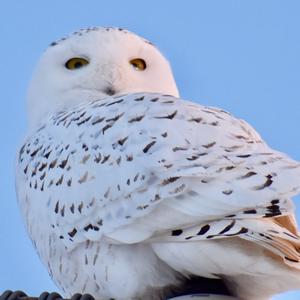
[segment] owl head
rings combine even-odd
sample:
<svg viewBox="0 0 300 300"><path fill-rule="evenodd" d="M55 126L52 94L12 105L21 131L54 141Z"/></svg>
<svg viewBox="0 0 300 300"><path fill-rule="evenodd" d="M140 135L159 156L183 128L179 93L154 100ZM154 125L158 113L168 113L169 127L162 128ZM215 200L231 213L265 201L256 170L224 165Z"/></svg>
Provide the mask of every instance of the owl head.
<svg viewBox="0 0 300 300"><path fill-rule="evenodd" d="M31 126L41 122L46 117L58 111L63 110L83 102L130 93L143 92L151 92L167 94L178 97L178 90L168 61L152 43L126 30L118 28L107 28L97 27L78 31L51 44L41 57L30 84L28 94L28 112Z"/></svg>

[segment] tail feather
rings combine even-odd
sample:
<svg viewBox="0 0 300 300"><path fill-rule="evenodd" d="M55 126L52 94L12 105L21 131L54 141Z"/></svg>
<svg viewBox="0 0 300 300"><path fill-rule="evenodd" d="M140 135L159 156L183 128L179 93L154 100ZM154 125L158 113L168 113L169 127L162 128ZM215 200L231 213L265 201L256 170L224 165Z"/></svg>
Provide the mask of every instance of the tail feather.
<svg viewBox="0 0 300 300"><path fill-rule="evenodd" d="M205 223L187 228L182 228L174 230L166 235L155 237L151 240L158 242L191 242L212 239L219 239L236 237L253 242L260 246L265 248L271 256L278 259L282 259L284 263L290 267L300 270L300 235L297 229L292 216L287 215L287 216L272 218L250 219L224 219Z"/></svg>

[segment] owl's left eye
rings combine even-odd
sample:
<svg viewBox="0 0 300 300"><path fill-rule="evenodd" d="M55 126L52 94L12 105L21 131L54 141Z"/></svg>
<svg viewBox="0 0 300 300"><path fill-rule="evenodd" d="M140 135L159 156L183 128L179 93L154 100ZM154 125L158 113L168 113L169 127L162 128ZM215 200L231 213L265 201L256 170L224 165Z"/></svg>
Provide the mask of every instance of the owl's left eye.
<svg viewBox="0 0 300 300"><path fill-rule="evenodd" d="M130 60L130 63L136 70L141 71L145 70L147 66L145 60L144 60L140 58L137 58Z"/></svg>
<svg viewBox="0 0 300 300"><path fill-rule="evenodd" d="M89 62L87 59L80 57L75 57L70 59L65 63L65 67L68 69L73 70L81 68L86 65L90 63Z"/></svg>

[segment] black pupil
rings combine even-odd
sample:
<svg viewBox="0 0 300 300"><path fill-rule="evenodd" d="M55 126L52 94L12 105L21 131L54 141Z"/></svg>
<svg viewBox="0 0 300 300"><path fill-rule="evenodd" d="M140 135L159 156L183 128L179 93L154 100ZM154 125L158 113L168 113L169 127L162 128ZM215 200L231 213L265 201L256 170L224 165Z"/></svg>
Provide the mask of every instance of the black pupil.
<svg viewBox="0 0 300 300"><path fill-rule="evenodd" d="M76 69L82 67L83 63L82 65L82 62L78 62L80 61L76 62L74 65L74 69L75 67Z"/></svg>

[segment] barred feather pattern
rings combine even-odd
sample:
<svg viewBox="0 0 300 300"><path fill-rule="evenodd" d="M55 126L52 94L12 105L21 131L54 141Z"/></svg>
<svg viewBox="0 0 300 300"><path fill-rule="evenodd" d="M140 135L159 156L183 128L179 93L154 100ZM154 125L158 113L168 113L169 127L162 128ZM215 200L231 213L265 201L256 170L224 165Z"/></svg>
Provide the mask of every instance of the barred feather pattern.
<svg viewBox="0 0 300 300"><path fill-rule="evenodd" d="M18 154L17 169L17 189L19 201L31 239L53 278L66 294L71 294L75 291L90 292L101 299L163 299L173 287L179 286L184 278L194 274L206 277L224 279L240 299L260 299L254 291L249 291L246 286L251 280L258 285L269 278L268 292L257 289L257 293L268 295L291 288L288 284L277 284L281 277L290 276L292 288L300 288L300 237L294 218L293 204L291 198L300 192L300 164L281 153L273 150L264 142L257 132L245 122L218 108L207 107L167 95L151 93L136 93L91 101L57 113L28 135ZM260 258L264 259L261 268L255 262ZM143 278L143 284L137 284L139 278ZM241 258L237 263L235 255ZM251 268L251 254L254 267Z"/></svg>

